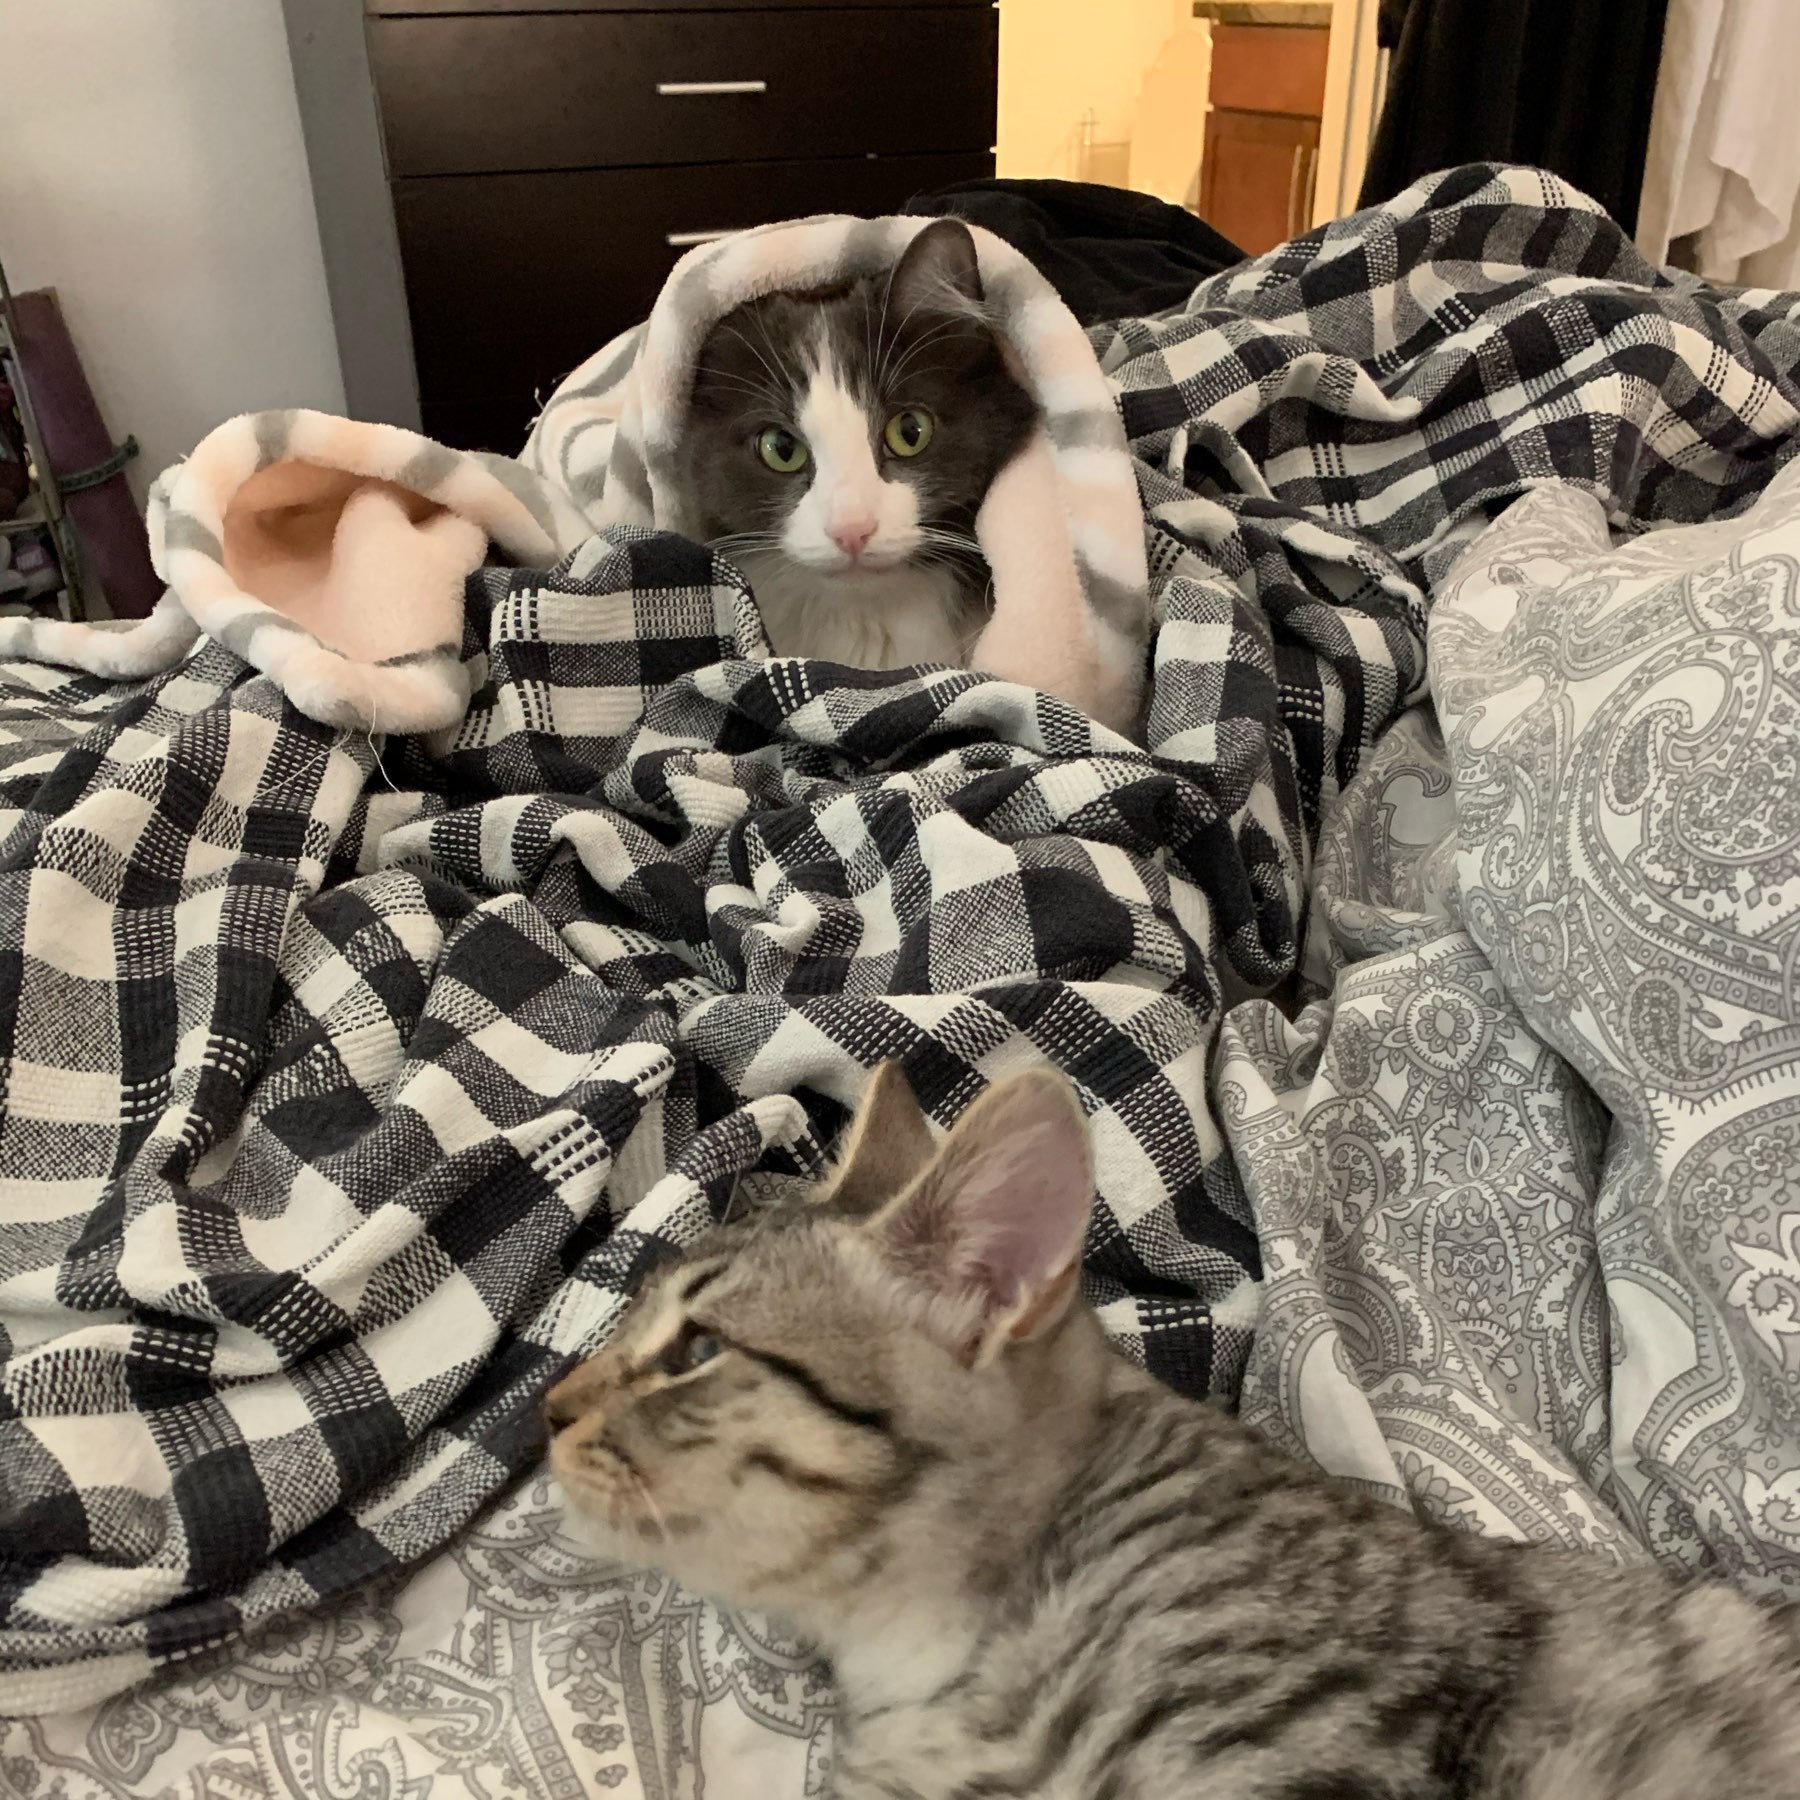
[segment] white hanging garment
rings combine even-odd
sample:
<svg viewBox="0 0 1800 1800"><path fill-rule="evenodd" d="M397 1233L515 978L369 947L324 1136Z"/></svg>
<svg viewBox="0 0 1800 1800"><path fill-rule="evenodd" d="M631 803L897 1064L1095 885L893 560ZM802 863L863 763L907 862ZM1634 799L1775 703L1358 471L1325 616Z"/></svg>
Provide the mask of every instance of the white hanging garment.
<svg viewBox="0 0 1800 1800"><path fill-rule="evenodd" d="M1788 287L1800 284L1800 0L1669 0L1636 241L1651 262L1666 263L1673 243L1693 237L1692 265L1713 279L1742 285Z"/></svg>

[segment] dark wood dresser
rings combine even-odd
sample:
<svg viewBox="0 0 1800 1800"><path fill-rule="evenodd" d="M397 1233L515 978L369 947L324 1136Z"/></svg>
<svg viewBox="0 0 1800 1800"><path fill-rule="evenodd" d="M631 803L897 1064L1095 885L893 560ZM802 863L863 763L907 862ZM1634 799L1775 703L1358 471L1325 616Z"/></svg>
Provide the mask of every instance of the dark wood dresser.
<svg viewBox="0 0 1800 1800"><path fill-rule="evenodd" d="M782 0L778 6L741 0L283 0L350 413L412 426L457 447L517 451L542 396L580 360L646 313L673 263L688 245L750 225L818 212L891 213L920 190L993 174L999 18L991 0Z"/></svg>

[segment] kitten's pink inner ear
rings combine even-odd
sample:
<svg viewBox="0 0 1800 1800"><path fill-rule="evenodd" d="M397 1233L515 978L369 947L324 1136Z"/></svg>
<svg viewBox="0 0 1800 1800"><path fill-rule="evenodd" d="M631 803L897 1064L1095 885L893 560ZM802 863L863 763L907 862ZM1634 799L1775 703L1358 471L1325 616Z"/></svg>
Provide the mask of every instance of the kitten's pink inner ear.
<svg viewBox="0 0 1800 1800"><path fill-rule="evenodd" d="M877 1221L891 1255L909 1274L951 1295L976 1299L986 1329L998 1327L1007 1338L1033 1336L1059 1319L1076 1292L1080 1255L1092 1206L1093 1182L1086 1124L1072 1089L1062 1076L1044 1067L991 1087L958 1121L926 1175Z"/></svg>
<svg viewBox="0 0 1800 1800"><path fill-rule="evenodd" d="M1024 1342L1043 1334L1061 1318L1079 1291L1080 1261L1076 1259L1051 1281L1040 1294L1021 1310L999 1322L995 1328L1005 1341ZM983 1347L977 1345L978 1356Z"/></svg>

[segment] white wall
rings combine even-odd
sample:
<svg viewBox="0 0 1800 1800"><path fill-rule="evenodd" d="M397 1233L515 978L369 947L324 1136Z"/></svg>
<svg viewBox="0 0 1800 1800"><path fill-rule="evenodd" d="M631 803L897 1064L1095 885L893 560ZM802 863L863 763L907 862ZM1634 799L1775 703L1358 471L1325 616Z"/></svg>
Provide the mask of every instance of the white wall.
<svg viewBox="0 0 1800 1800"><path fill-rule="evenodd" d="M1079 179L1082 119L1093 110L1095 142L1114 145L1129 139L1143 76L1183 14L1183 0L999 0L1000 24L997 173L1005 177Z"/></svg>
<svg viewBox="0 0 1800 1800"><path fill-rule="evenodd" d="M1125 182L1178 204L1189 203L1195 190L1204 135L1210 56L1210 30L1193 19L1191 0L1000 0L1000 69L997 161L999 175ZM1315 222L1354 207L1377 102L1374 0L1335 0ZM1098 156L1088 172L1081 167L1082 123L1091 110Z"/></svg>
<svg viewBox="0 0 1800 1800"><path fill-rule="evenodd" d="M241 411L294 404L343 411L344 396L278 0L0 0L0 251L14 290L54 285L107 422L115 437L134 432L144 449L131 477L140 499L149 480L221 421Z"/></svg>

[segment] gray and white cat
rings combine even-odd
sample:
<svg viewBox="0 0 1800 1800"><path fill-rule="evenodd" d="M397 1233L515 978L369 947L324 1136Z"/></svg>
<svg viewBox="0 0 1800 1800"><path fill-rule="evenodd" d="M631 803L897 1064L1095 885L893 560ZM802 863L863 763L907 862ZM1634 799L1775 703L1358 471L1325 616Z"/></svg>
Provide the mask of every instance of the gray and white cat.
<svg viewBox="0 0 1800 1800"><path fill-rule="evenodd" d="M876 668L963 661L984 620L988 571L974 540L974 519L993 479L1026 442L1037 416L1037 404L1010 371L984 312L974 239L960 220L942 219L919 232L890 274L815 294L777 293L734 308L711 330L700 351L683 447L685 488L703 536L738 562L751 581L774 651Z"/></svg>
<svg viewBox="0 0 1800 1800"><path fill-rule="evenodd" d="M715 1231L648 1285L607 1347L549 1394L553 1464L569 1506L606 1555L656 1566L693 1589L791 1619L833 1657L842 1695L834 1793L844 1800L1759 1800L1800 1795L1800 1628L1794 1608L1768 1609L1724 1586L1679 1585L1657 1571L1433 1529L1268 1448L1226 1414L1177 1396L1111 1350L1076 1288L1093 1187L1085 1122L1065 1080L1039 1069L990 1088L937 1147L901 1075L878 1071L839 1172L814 1205L770 1209Z"/></svg>

